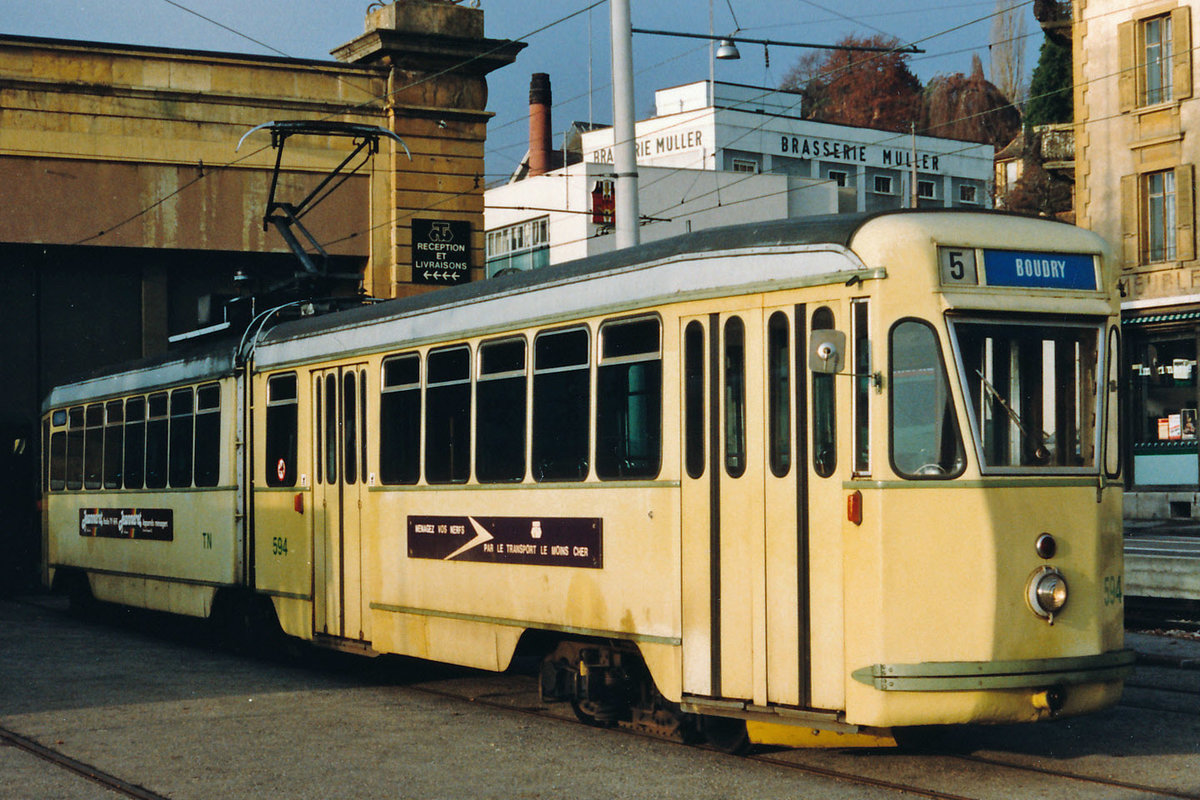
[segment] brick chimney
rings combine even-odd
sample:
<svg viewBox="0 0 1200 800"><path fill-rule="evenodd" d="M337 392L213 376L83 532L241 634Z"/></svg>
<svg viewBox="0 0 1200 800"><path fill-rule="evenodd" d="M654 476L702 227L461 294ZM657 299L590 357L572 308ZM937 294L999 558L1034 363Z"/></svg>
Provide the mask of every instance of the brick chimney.
<svg viewBox="0 0 1200 800"><path fill-rule="evenodd" d="M532 177L544 174L551 169L552 136L551 131L551 113L552 97L549 75L545 73L534 73L531 77L529 99L529 167L528 176Z"/></svg>

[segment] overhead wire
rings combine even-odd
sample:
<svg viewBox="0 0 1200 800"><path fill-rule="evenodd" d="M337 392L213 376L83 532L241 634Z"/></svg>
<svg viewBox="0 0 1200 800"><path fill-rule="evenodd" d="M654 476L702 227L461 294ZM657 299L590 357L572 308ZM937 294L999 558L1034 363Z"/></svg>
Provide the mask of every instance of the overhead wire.
<svg viewBox="0 0 1200 800"><path fill-rule="evenodd" d="M437 201L420 209L411 209L397 219L390 219L377 225L373 225L364 230L350 233L339 238L330 240L326 245L329 246L352 239L370 232L380 227L393 224L400 219L410 218L415 214L434 210L439 206L456 199L473 194L473 191L463 192L449 194ZM166 195L158 199L136 214L132 215L121 222L96 234L82 241L91 241L113 231L122 226L145 214L194 185L203 179L209 173L205 172L196 178ZM540 27L520 38L510 41L521 41L528 37L536 34L587 11L601 4L605 0L599 0L579 10L546 25ZM990 14L983 17L964 23L917 40L916 43L925 42L956 31L968 26L993 17L996 14ZM231 161L226 166L231 166L244 159L239 158ZM385 99L396 92L390 92L381 98L377 96L373 99ZM347 106L346 109L353 109L360 108L362 104L351 106ZM736 202L747 202L754 198L744 198ZM902 139L907 138L907 135L898 135L895 139ZM1092 80L1099 80L1113 75L1102 76ZM978 146L973 144L968 148L963 149L972 149ZM746 179L754 178L754 175L746 175ZM177 5L171 0L166 0L166 2L171 2L172 5ZM1146 0L1152 5L1155 0ZM436 76L430 76L424 80L429 80ZM411 85L415 85L421 81L416 81ZM749 135L750 132L748 132L742 136ZM1141 3L1138 5L1144 5L1147 3ZM1128 11L1128 8L1120 10ZM692 197L692 202L696 199ZM250 157L250 153L246 158ZM773 195L777 193L769 193ZM1021 5L1027 5L1027 3Z"/></svg>

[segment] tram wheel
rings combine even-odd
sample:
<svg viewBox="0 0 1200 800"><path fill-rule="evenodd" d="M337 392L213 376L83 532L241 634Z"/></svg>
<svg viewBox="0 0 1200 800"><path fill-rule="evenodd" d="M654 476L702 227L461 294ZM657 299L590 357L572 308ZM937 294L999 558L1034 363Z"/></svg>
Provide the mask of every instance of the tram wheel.
<svg viewBox="0 0 1200 800"><path fill-rule="evenodd" d="M579 721L594 727L605 728L610 728L617 726L617 720L613 709L590 701L578 701L572 700L571 705L572 709Z"/></svg>
<svg viewBox="0 0 1200 800"><path fill-rule="evenodd" d="M724 717L706 716L701 721L701 730L710 745L723 752L735 755L745 755L749 750L751 745L745 721L738 719Z"/></svg>

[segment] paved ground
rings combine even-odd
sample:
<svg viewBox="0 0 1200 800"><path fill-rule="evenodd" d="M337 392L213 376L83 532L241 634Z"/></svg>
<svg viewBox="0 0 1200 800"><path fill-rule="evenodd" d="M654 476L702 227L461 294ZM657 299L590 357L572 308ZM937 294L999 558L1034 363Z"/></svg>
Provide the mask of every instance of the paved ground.
<svg viewBox="0 0 1200 800"><path fill-rule="evenodd" d="M153 617L151 625L91 624L75 621L42 600L0 603L0 800L120 798L124 796L2 743L6 730L173 800L225 798L467 798L471 800L537 798L893 798L905 796L893 788L852 783L819 774L831 769L981 798L1041 797L1127 800L1156 795L1094 783L1118 777L1131 785L1166 785L1179 796L1200 797L1199 708L1179 708L1181 694L1160 695L1137 687L1126 693L1132 703L1090 718L1048 725L968 729L961 735L970 756L847 751L778 752L774 764L584 727L560 707L557 717L521 713L538 702L526 676L498 676L409 661L321 655L301 663L276 663L230 654L193 641L194 626L174 618ZM1155 664L1200 664L1200 641L1131 633L1128 643ZM1195 687L1197 672L1152 668L1175 687ZM1046 769L1080 773L1084 779L1045 774ZM783 768L782 762L819 773Z"/></svg>

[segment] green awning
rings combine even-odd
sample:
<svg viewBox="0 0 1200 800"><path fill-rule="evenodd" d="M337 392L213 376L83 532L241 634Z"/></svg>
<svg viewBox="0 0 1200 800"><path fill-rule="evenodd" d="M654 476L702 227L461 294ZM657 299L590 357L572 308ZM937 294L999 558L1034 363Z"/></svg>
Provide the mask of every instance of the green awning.
<svg viewBox="0 0 1200 800"><path fill-rule="evenodd" d="M1130 317L1122 320L1122 325L1138 325L1184 321L1200 319L1200 310L1159 314L1155 314L1137 317Z"/></svg>

